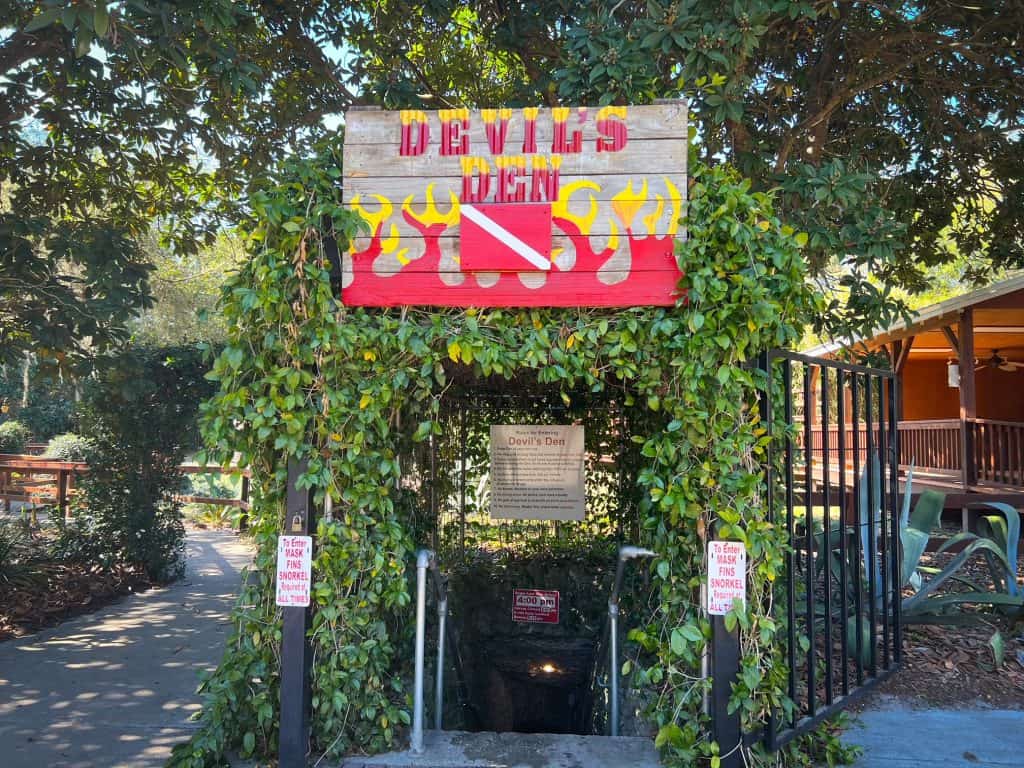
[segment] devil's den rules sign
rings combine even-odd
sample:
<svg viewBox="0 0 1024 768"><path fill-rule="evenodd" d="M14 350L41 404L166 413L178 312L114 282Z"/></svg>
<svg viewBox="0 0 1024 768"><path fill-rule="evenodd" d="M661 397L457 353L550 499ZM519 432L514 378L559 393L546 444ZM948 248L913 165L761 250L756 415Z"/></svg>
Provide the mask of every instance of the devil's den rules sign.
<svg viewBox="0 0 1024 768"><path fill-rule="evenodd" d="M310 602L312 538L308 536L280 536L278 540L278 551L276 581L276 605L288 607L308 607Z"/></svg>
<svg viewBox="0 0 1024 768"><path fill-rule="evenodd" d="M583 520L585 516L585 465L584 428L579 425L492 425L490 429L490 501L491 517L499 519L568 520Z"/></svg>
<svg viewBox="0 0 1024 768"><path fill-rule="evenodd" d="M343 258L342 299L345 304L372 306L424 305L447 306L608 306L667 305L674 303L679 275L673 248L686 190L687 127L685 102L643 106L622 106L420 111L350 110L346 115L343 182L345 204L366 222L366 234L356 238Z"/></svg>
<svg viewBox="0 0 1024 768"><path fill-rule="evenodd" d="M746 551L743 543L731 541L710 541L708 547L708 568L707 607L709 615L724 615L732 609L734 598L746 603Z"/></svg>

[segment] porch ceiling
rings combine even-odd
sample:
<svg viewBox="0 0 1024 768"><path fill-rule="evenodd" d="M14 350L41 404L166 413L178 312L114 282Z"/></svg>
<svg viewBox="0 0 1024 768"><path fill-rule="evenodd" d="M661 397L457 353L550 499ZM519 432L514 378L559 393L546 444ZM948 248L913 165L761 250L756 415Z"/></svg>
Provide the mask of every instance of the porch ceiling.
<svg viewBox="0 0 1024 768"><path fill-rule="evenodd" d="M974 312L974 338L975 356L979 358L988 357L997 349L1001 356L1016 362L1024 362L1024 307L1016 309L986 309L975 307ZM910 353L910 359L942 359L955 358L956 354L940 326L916 333ZM884 342L878 337L871 342L871 346L877 346ZM951 325L953 332L958 332L955 318Z"/></svg>

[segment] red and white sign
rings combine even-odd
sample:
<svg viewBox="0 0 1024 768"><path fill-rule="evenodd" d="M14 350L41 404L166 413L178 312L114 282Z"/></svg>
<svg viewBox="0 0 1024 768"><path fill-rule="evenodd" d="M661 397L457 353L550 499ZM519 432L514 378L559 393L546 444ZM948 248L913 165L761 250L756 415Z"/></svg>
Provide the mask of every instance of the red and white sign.
<svg viewBox="0 0 1024 768"><path fill-rule="evenodd" d="M310 603L311 567L312 551L312 538L308 536L279 536L276 582L276 605L287 607L307 607Z"/></svg>
<svg viewBox="0 0 1024 768"><path fill-rule="evenodd" d="M523 203L515 204L461 205L461 236L459 241L460 267L462 271L479 272L506 272L549 271L551 267L552 220L550 203Z"/></svg>
<svg viewBox="0 0 1024 768"><path fill-rule="evenodd" d="M707 594L707 610L710 615L724 615L732 609L734 598L746 603L746 552L744 543L729 541L710 541L708 551L708 560L709 564Z"/></svg>
<svg viewBox="0 0 1024 768"><path fill-rule="evenodd" d="M540 623L555 624L559 623L559 592L554 590L514 589L513 594L513 602L512 617L515 622L526 623Z"/></svg>
<svg viewBox="0 0 1024 768"><path fill-rule="evenodd" d="M633 106L415 110L352 110L346 113L342 189L344 203L365 225L341 256L341 300L351 306L552 307L593 307L672 306L681 298L675 243L685 235L681 227L687 188L686 164L689 151L686 103L680 102Z"/></svg>

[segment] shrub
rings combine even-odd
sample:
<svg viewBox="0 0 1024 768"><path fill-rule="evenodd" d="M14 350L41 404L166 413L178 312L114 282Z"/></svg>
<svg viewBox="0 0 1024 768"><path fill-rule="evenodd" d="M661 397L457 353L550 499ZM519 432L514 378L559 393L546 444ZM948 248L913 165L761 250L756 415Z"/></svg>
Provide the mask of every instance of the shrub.
<svg viewBox="0 0 1024 768"><path fill-rule="evenodd" d="M82 480L74 519L61 534L62 549L67 556L91 561L107 567L118 565L135 569L154 581L166 581L179 576L184 567L184 533L181 504L174 499L184 482L178 466L195 433L195 418L198 404L209 392L199 351L187 348L166 349L135 347L103 361L94 380L89 383L80 412L81 434L93 445L88 475Z"/></svg>
<svg viewBox="0 0 1024 768"><path fill-rule="evenodd" d="M0 453L17 454L24 453L27 444L31 438L30 430L25 425L18 421L10 420L0 424Z"/></svg>
<svg viewBox="0 0 1024 768"><path fill-rule="evenodd" d="M47 458L64 461L79 462L88 462L93 451L92 443L88 439L73 433L65 433L53 437L49 442L43 456Z"/></svg>

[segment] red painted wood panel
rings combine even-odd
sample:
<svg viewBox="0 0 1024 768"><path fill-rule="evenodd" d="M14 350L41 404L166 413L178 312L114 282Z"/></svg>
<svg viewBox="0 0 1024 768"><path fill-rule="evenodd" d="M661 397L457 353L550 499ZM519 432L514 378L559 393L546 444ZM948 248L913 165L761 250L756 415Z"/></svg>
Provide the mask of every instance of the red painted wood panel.
<svg viewBox="0 0 1024 768"><path fill-rule="evenodd" d="M467 204L460 207L460 229L459 248L460 264L462 272L496 271L505 272L539 271L550 268L552 233L551 207L549 203ZM523 253L524 249L533 255L533 261ZM546 268L540 265L539 260L546 263Z"/></svg>

